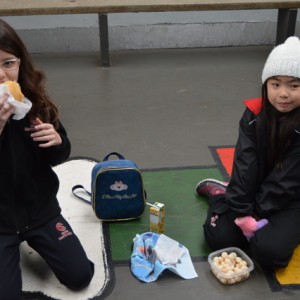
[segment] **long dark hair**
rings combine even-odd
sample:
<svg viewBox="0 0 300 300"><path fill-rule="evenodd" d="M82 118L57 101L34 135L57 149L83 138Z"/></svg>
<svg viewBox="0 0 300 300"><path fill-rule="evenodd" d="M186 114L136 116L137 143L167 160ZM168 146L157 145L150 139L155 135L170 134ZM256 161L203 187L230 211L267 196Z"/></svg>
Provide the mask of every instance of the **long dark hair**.
<svg viewBox="0 0 300 300"><path fill-rule="evenodd" d="M262 87L262 99L263 103L262 110L258 118L257 130L260 135L263 133L265 140L266 151L267 159L267 163L269 171L281 168L285 152L289 145L296 127L300 125L300 107L293 110L288 113L283 114L276 110L269 100L267 96L267 80Z"/></svg>
<svg viewBox="0 0 300 300"><path fill-rule="evenodd" d="M43 72L34 68L31 58L24 44L13 28L4 21L0 19L0 49L17 57L20 58L21 62L19 69L19 74L18 83L20 84L23 94L33 103L32 108L28 114L29 118L33 119L37 117L41 118L42 121L53 124L56 129L58 125L58 110L55 104L50 99L46 90L45 83L45 76Z"/></svg>

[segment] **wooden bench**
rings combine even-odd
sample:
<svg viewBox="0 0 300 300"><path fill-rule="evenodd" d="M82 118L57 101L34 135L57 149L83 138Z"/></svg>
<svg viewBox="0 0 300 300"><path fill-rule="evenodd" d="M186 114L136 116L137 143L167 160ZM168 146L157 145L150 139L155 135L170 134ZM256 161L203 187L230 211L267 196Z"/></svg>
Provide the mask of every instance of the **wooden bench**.
<svg viewBox="0 0 300 300"><path fill-rule="evenodd" d="M269 9L278 9L276 44L282 43L288 36L294 35L297 15L297 9L300 8L300 0L289 1L269 0L46 0L1 0L0 5L0 16L18 16L41 15L68 14L98 14L99 18L100 50L102 66L106 67L110 67L108 25L107 14L112 13L149 12L197 11L230 10L246 10Z"/></svg>

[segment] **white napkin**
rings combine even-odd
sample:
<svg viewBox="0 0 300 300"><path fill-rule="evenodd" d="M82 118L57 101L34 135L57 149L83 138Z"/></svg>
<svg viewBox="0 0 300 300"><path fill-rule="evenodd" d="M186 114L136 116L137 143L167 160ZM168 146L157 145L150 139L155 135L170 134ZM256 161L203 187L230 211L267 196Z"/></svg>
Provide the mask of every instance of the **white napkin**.
<svg viewBox="0 0 300 300"><path fill-rule="evenodd" d="M180 246L178 242L170 238L163 234L161 234L157 241L157 242L154 248L158 258L162 264L176 264L181 257L184 253L185 252L183 248L181 247Z"/></svg>
<svg viewBox="0 0 300 300"><path fill-rule="evenodd" d="M25 117L25 116L28 112L31 109L32 105L31 101L26 98L24 98L22 102L18 101L17 102L11 94L7 85L3 84L1 84L0 87L0 97L4 95L4 94L8 94L7 102L12 105L16 107L15 113L14 114L13 119L18 120L19 120Z"/></svg>

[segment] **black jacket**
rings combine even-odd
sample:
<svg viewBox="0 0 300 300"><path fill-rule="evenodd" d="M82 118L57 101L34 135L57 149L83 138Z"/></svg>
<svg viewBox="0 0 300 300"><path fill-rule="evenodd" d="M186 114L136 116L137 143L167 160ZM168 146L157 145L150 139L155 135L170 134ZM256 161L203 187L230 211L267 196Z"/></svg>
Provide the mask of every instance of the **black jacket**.
<svg viewBox="0 0 300 300"><path fill-rule="evenodd" d="M30 127L29 119L25 118L18 121L11 119L6 125L0 138L0 233L11 234L38 227L58 215L61 212L56 196L59 186L59 181L57 176L51 167L61 163L67 159L70 153L71 147L65 130L61 124L58 131L62 139L62 145L46 148L42 148L38 147L38 143L33 141L30 135L32 133L25 130Z"/></svg>
<svg viewBox="0 0 300 300"><path fill-rule="evenodd" d="M235 154L233 168L230 182L227 189L225 197L231 209L243 215L256 215L260 217L268 217L269 215L282 209L288 205L291 208L300 208L300 128L296 128L288 146L284 157L282 169L266 173L266 154L265 139L257 137L256 126L256 115L260 111L261 103L261 99L252 99L245 102L247 107L240 121L239 131L239 135L235 150Z"/></svg>

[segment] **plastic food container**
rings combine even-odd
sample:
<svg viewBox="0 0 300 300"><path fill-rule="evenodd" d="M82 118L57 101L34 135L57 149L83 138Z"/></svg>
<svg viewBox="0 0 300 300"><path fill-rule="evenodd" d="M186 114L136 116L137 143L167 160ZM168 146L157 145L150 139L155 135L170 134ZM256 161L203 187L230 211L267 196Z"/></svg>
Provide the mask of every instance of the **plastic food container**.
<svg viewBox="0 0 300 300"><path fill-rule="evenodd" d="M253 261L249 258L247 254L240 249L235 247L229 247L211 253L208 257L208 261L211 267L212 272L220 282L226 285L230 285L236 283L246 280L250 276L250 272L254 269Z"/></svg>

